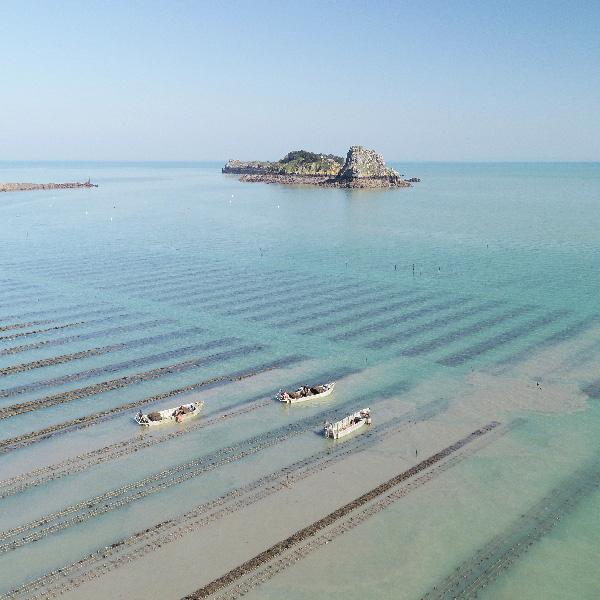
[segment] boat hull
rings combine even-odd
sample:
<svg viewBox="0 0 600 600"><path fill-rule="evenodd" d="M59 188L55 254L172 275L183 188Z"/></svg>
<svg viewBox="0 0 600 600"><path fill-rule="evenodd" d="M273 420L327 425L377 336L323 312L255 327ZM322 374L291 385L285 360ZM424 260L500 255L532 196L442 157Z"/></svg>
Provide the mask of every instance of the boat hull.
<svg viewBox="0 0 600 600"><path fill-rule="evenodd" d="M141 427L152 427L175 423L181 423L195 418L200 415L200 410L204 404L203 402L196 402L194 403L184 404L168 409L157 411L155 411L161 415L161 420L154 420L150 419L148 414L139 414L134 417L134 421ZM176 414L182 406L191 411L184 414Z"/></svg>
<svg viewBox="0 0 600 600"><path fill-rule="evenodd" d="M304 402L308 401L321 399L326 397L330 395L334 391L335 383L333 382L325 385L329 388L323 392L319 394L315 394L308 396L303 396L299 398L293 398L289 397L285 398L282 393L277 394L277 399L282 402L289 404Z"/></svg>
<svg viewBox="0 0 600 600"><path fill-rule="evenodd" d="M366 425L370 425L371 423L370 408L365 408L334 423L326 423L324 430L325 437L336 439L344 437L351 434Z"/></svg>

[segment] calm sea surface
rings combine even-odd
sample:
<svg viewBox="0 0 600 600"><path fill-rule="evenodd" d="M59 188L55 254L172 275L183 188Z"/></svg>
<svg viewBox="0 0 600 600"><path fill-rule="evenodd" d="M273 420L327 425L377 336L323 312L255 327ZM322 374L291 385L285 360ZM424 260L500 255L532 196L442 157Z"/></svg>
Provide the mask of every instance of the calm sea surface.
<svg viewBox="0 0 600 600"><path fill-rule="evenodd" d="M211 590L215 598L305 599L332 592L350 598L598 598L600 521L600 164L475 164L413 163L392 165L403 174L423 179L412 188L395 190L343 190L242 183L220 172L220 163L5 163L0 163L0 181L56 182L92 179L98 189L0 193L0 594L19 599L53 593L75 598L179 598L205 586L312 523L314 528ZM204 400L201 418L140 432L132 419L136 412L173 407L189 400ZM322 422L370 406L374 424L364 432L333 444L319 435ZM336 380L336 392L328 399L285 408L272 400L278 388ZM387 488L350 505L380 484L405 473Z"/></svg>

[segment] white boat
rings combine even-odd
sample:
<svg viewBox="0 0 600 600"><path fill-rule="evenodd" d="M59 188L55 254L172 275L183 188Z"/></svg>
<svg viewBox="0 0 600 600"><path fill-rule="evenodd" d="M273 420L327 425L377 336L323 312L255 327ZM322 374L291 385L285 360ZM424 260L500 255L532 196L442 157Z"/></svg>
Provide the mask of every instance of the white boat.
<svg viewBox="0 0 600 600"><path fill-rule="evenodd" d="M171 408L160 411L155 411L144 415L140 410L134 419L137 424L143 427L148 427L176 422L179 423L198 416L204 403L200 401L195 403L184 404Z"/></svg>
<svg viewBox="0 0 600 600"><path fill-rule="evenodd" d="M327 422L325 423L324 430L325 437L336 439L346 436L365 425L370 425L371 423L370 408L365 408L350 415L339 421L333 423Z"/></svg>
<svg viewBox="0 0 600 600"><path fill-rule="evenodd" d="M330 395L333 391L335 386L335 382L332 382L312 387L306 386L302 386L293 392L289 392L284 390L279 391L276 397L278 401L289 403L295 403L310 400L320 399Z"/></svg>

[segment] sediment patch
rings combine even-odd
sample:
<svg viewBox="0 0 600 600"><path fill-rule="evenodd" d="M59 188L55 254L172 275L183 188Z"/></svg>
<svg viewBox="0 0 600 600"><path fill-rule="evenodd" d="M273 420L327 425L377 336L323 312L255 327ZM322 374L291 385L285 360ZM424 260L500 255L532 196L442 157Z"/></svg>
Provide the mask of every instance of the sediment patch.
<svg viewBox="0 0 600 600"><path fill-rule="evenodd" d="M377 426L360 436L348 439L344 444L336 444L240 487L232 489L216 499L200 505L178 517L169 519L114 543L91 554L76 562L54 571L11 592L8 597L13 598L45 589L59 583L51 589L52 594L62 593L126 564L215 521L245 508L318 472L326 469L350 455L368 449L389 435L399 432L409 423L426 421L445 409L445 403L435 401Z"/></svg>
<svg viewBox="0 0 600 600"><path fill-rule="evenodd" d="M258 435L184 463L172 467L68 507L0 534L0 553L12 550L110 511L114 510L215 469L259 452L310 430L323 423L326 418L336 419L346 414L348 404L356 403L356 399L350 398L343 403L311 416Z"/></svg>
<svg viewBox="0 0 600 600"><path fill-rule="evenodd" d="M458 451L468 444L485 435L498 426L499 422L492 422L465 437L407 470L399 474L332 512L308 526L298 531L203 587L184 597L185 600L196 600L207 597L219 591L271 561L297 545L309 539L354 511L362 507L418 474Z"/></svg>

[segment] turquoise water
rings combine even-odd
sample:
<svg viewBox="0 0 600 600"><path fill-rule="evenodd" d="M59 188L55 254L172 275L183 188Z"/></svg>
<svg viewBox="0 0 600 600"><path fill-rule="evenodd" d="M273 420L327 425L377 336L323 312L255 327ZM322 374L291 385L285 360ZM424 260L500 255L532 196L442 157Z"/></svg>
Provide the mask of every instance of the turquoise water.
<svg viewBox="0 0 600 600"><path fill-rule="evenodd" d="M597 529L600 373L600 164L518 164L413 163L392 165L402 173L423 179L411 189L373 191L244 184L220 173L220 163L0 163L0 181L64 181L93 179L98 189L0 194L0 485L0 532L0 594L8 592L112 544L329 448L317 434L321 421L370 404L381 437L284 491L288 500L282 509L273 495L216 521L224 533L196 528L178 541L117 567L70 593L95 597L120 586L141 597L158 584L152 561L191 567L163 596L178 597L197 589L286 536L492 420L520 424L370 518L252 588L250 597L308 598L324 591L341 591L348 597L434 597L457 567L475 575L481 550L494 540L500 566L483 580L473 576L472 589L490 598L596 597L597 579L593 567L600 553L589 532ZM138 408L168 408L185 398L204 399L203 418L172 429L139 433L131 419ZM314 379L337 379L339 388L328 402L285 409L268 400L277 389ZM516 522L556 490L565 495L558 527L515 527ZM35 529L33 522L82 503L84 518L50 531ZM387 434L384 424L416 410L426 411L433 401L444 402L412 429ZM188 551L214 542L216 548L200 573ZM145 494L112 506L117 489L137 482ZM528 552L510 554L517 530L530 531ZM245 529L236 520L245 514L256 528L240 546ZM335 479L335 473L362 468L359 480ZM329 476L338 482L323 495L320 478ZM572 479L590 481L591 490L579 491ZM146 585L126 587L142 573ZM154 490L157 473L169 484Z"/></svg>

